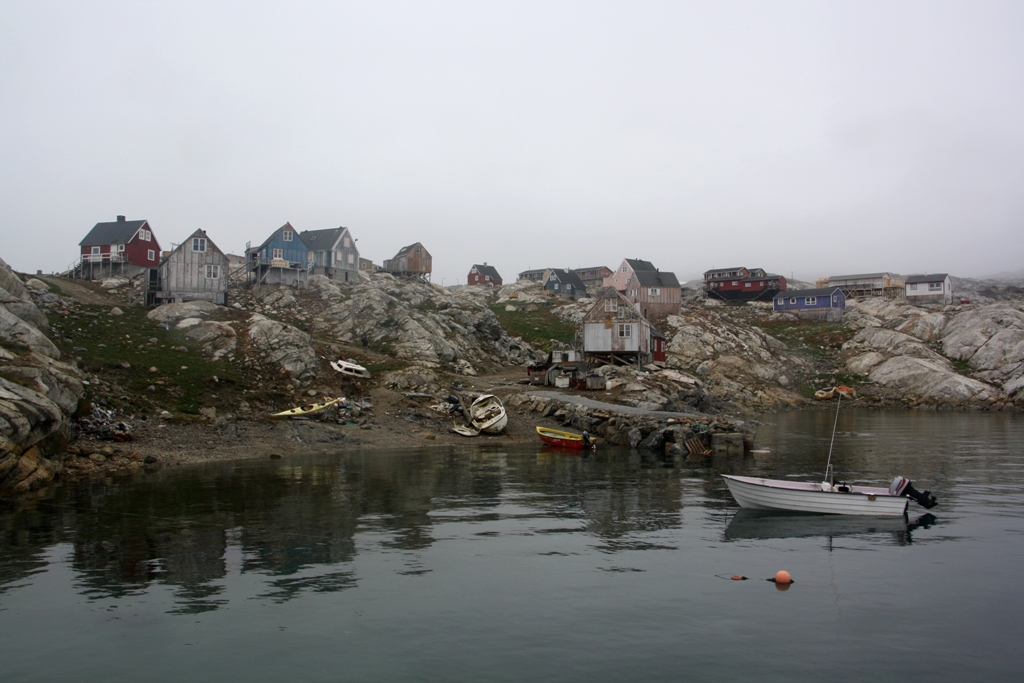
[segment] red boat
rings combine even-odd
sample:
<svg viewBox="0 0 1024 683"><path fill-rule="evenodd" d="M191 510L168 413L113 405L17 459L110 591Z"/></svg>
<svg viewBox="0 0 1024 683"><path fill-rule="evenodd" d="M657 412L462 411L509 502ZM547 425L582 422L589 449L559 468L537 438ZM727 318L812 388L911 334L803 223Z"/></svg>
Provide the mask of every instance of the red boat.
<svg viewBox="0 0 1024 683"><path fill-rule="evenodd" d="M536 426L536 430L539 436L544 443L554 447L560 448L581 450L584 449L595 450L597 445L588 439L584 440L582 435L562 431L544 427Z"/></svg>

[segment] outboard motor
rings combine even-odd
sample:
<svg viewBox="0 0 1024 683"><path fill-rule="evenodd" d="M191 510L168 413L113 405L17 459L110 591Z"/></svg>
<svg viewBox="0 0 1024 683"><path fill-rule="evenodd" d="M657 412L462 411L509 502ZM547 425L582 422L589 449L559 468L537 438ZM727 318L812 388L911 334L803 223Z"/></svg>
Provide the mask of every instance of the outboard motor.
<svg viewBox="0 0 1024 683"><path fill-rule="evenodd" d="M937 505L937 498L927 490L922 493L914 489L910 480L902 476L898 476L894 478L889 487L889 493L894 496L906 496L911 498L927 509L929 509Z"/></svg>

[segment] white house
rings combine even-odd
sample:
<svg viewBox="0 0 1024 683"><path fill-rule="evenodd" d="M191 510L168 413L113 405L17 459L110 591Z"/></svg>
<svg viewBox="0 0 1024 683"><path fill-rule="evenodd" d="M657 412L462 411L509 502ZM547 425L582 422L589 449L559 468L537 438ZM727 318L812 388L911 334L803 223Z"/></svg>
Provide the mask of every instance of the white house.
<svg viewBox="0 0 1024 683"><path fill-rule="evenodd" d="M907 276L905 284L905 296L908 301L914 303L941 303L950 304L953 300L953 292L950 276L944 272L936 274L916 275Z"/></svg>

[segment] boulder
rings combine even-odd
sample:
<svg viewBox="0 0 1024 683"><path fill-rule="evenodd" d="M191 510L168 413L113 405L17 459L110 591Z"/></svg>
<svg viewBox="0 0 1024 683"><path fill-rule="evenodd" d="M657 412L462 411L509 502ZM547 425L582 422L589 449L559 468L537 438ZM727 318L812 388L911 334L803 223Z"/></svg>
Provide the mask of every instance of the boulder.
<svg viewBox="0 0 1024 683"><path fill-rule="evenodd" d="M160 305L147 313L147 318L161 323L172 322L187 318L208 318L215 315L225 307L206 301L190 301Z"/></svg>
<svg viewBox="0 0 1024 683"><path fill-rule="evenodd" d="M262 361L278 368L282 376L301 381L312 379L318 376L320 371L320 364L310 335L290 325L256 314L249 319L248 338L253 348L260 356Z"/></svg>
<svg viewBox="0 0 1024 683"><path fill-rule="evenodd" d="M199 343L203 351L215 361L235 352L237 345L237 333L231 325L223 322L213 321L199 321L195 319L187 319L198 321L190 326L185 336L190 340Z"/></svg>
<svg viewBox="0 0 1024 683"><path fill-rule="evenodd" d="M965 310L954 315L944 328L941 341L943 351L947 356L967 362L976 377L1009 386L1015 394L1019 390L1017 381L1024 373L1024 305L1014 302L1000 302L973 309Z"/></svg>

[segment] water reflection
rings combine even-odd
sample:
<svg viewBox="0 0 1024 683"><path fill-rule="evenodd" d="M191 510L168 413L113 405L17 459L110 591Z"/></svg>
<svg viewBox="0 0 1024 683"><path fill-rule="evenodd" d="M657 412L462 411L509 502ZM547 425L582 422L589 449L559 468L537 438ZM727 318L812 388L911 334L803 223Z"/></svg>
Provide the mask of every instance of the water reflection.
<svg viewBox="0 0 1024 683"><path fill-rule="evenodd" d="M927 529L937 522L937 518L929 512L910 519L906 517L875 517L816 514L740 509L733 516L724 532L725 541L820 537L871 537L884 540L895 545L909 545L913 543L913 531L919 528Z"/></svg>
<svg viewBox="0 0 1024 683"><path fill-rule="evenodd" d="M46 566L46 548L67 542L77 592L95 601L140 594L155 584L173 588L175 613L198 613L226 605L225 580L232 574L265 576L259 597L282 603L305 593L342 591L357 586L360 578L350 565L360 552L403 551L402 574L423 573L415 555L438 542L439 534L462 534L463 527L489 527L465 532L485 536L506 534L503 523L526 524L530 534L583 534L598 539L598 550L608 553L656 547L631 537L636 533L679 526L683 501L681 479L671 460L615 450L586 458L524 449L513 453L491 450L413 452L301 458L275 463L238 463L147 475L131 484L90 483L59 489L17 514L4 515L0 548L0 592Z"/></svg>

